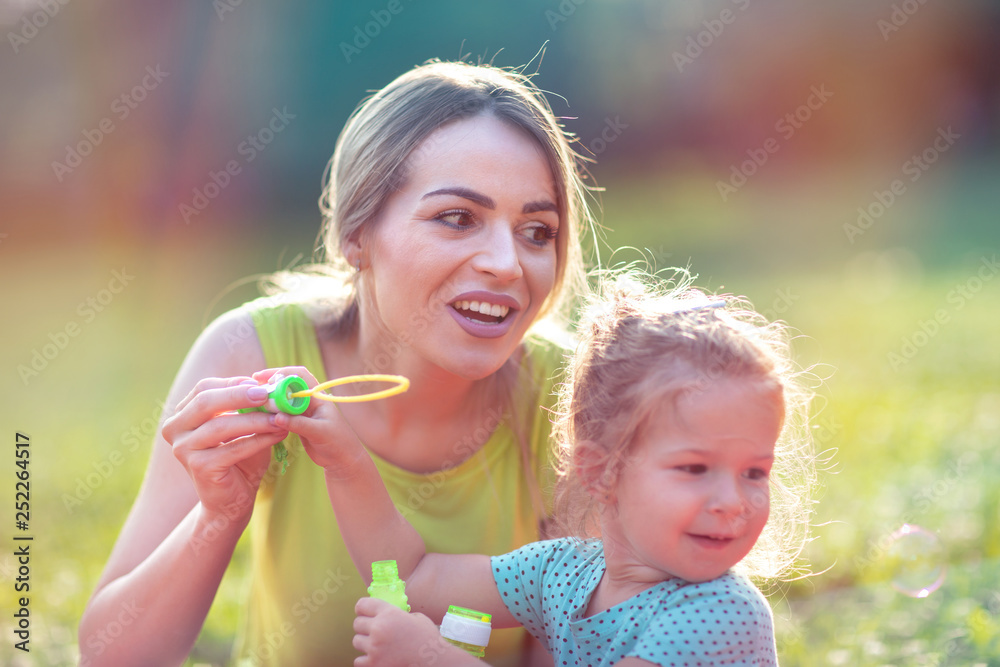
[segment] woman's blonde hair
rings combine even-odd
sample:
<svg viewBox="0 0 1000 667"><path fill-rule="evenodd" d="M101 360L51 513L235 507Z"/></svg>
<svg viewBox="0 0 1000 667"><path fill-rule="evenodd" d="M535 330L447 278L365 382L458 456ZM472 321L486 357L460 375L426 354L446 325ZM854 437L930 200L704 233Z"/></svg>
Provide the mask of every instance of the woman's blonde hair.
<svg viewBox="0 0 1000 667"><path fill-rule="evenodd" d="M540 310L539 317L554 316L564 322L574 295L583 293L586 283L581 238L583 223L592 224L588 210L581 158L571 147L572 136L562 129L543 94L524 73L487 65L434 61L417 67L400 76L360 104L345 125L324 175L324 188L319 203L325 219L317 245L322 247L321 263L294 274L275 275L278 286L302 287L302 272L333 278L321 289L327 294L324 305L332 310L327 325L336 331L351 331L355 325L358 309L353 268L345 260L341 250L349 240L363 238L391 195L404 185L411 157L430 134L450 122L488 114L528 133L540 146L552 172L561 224L556 241L557 262L555 286ZM335 283L332 296L330 282Z"/></svg>
<svg viewBox="0 0 1000 667"><path fill-rule="evenodd" d="M781 393L784 405L784 422L776 446L770 480L771 514L762 535L739 568L750 576L775 578L791 567L807 541L811 511L810 491L815 478L815 461L808 421L812 394L792 359L787 329L781 323L769 323L742 298L709 295L690 286L690 276L681 271L679 280L664 282L633 272L604 273L595 295L580 324L581 338L561 392L555 427L560 462L556 498L556 516L563 531L581 537L598 537L597 514L600 504L588 490L596 476L605 491L614 491L620 469L627 464L631 445L653 415L675 406L678 398L720 380L749 379L772 383ZM574 456L575 443L590 442L587 480Z"/></svg>

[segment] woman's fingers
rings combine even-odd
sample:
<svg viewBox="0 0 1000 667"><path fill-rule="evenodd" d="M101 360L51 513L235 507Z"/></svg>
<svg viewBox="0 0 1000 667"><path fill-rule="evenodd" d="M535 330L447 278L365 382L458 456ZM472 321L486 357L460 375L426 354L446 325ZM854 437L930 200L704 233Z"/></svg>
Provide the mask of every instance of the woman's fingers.
<svg viewBox="0 0 1000 667"><path fill-rule="evenodd" d="M343 438L357 438L343 417L334 406L324 406L323 410L314 412L312 416L302 415L290 415L282 413L275 414L269 419L275 426L286 429L297 434L311 443L316 444L331 442L343 442Z"/></svg>
<svg viewBox="0 0 1000 667"><path fill-rule="evenodd" d="M204 378L198 381L189 393L179 402L175 408L175 413L183 409L200 393L207 390L237 386L243 384L256 384L253 379L247 376L237 376L239 377L220 378L216 377Z"/></svg>
<svg viewBox="0 0 1000 667"><path fill-rule="evenodd" d="M270 413L260 412L253 412L242 414L223 414L211 419L192 430L183 439L185 448L194 449L209 449L224 445L239 438L253 434L269 434L288 431L288 427L277 425L272 421Z"/></svg>
<svg viewBox="0 0 1000 667"><path fill-rule="evenodd" d="M284 377L295 375L302 378L310 388L316 386L318 382L309 370L303 366L290 366L265 369L253 374L253 379L263 384L269 382L274 376L279 374Z"/></svg>
<svg viewBox="0 0 1000 667"><path fill-rule="evenodd" d="M178 459L193 471L223 471L236 466L265 450L269 450L273 446L287 437L287 432L281 431L270 433L256 433L210 449L197 449L175 450Z"/></svg>
<svg viewBox="0 0 1000 667"><path fill-rule="evenodd" d="M163 436L169 443L182 432L195 430L220 414L246 408L254 408L263 405L267 399L267 390L253 383L253 379L245 378L241 381L253 384L237 382L238 378L227 380L212 378L200 381L188 396L179 403L172 416L165 420L163 428ZM266 430L266 423L260 426Z"/></svg>

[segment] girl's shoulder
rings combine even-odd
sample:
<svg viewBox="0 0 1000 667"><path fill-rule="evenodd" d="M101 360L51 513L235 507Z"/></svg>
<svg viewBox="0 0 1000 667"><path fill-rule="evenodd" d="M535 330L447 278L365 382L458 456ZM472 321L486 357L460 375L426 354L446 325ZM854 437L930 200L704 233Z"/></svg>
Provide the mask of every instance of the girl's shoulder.
<svg viewBox="0 0 1000 667"><path fill-rule="evenodd" d="M494 557L499 560L508 558L524 564L532 564L544 571L559 570L568 568L577 569L603 557L603 549L599 540L584 540L568 537L561 537L530 543L503 557Z"/></svg>
<svg viewBox="0 0 1000 667"><path fill-rule="evenodd" d="M716 607L723 612L730 609L743 613L771 615L770 607L765 596L751 580L739 572L730 571L716 578L705 582L682 584L671 590L670 600L664 600L666 604L674 605L678 604L700 606L708 605Z"/></svg>

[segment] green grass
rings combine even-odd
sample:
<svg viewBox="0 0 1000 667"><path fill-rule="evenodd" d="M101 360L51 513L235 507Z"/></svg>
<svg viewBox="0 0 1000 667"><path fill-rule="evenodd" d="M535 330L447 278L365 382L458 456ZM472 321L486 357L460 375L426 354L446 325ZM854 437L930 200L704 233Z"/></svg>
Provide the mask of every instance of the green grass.
<svg viewBox="0 0 1000 667"><path fill-rule="evenodd" d="M816 434L820 449L832 452L820 492L813 540L805 553L814 576L771 588L782 665L1000 665L1000 383L1000 347L996 343L1000 280L988 281L959 307L953 291L975 276L985 251L970 251L923 270L912 253L857 247L826 248L817 263L779 260L783 252L732 224L741 214L683 193L642 195L622 189L623 195L604 199L609 226L624 219L609 241L651 248L660 265L691 262L703 285L745 294L763 311L782 317L802 334L795 344L803 364L824 363ZM4 438L21 428L32 437L32 653L27 657L12 649L10 616L12 557L0 556L5 591L0 629L0 664L65 665L75 661L76 624L140 484L149 453L152 420L187 349L207 320L253 294L245 287L215 299L243 275L278 268L280 250L308 253L311 236L259 245L238 244L200 231L152 246L103 246L95 252L26 252L14 258L6 241L0 279L10 286L29 276L31 288L11 295L7 309L18 324L5 329ZM941 588L922 600L894 591L885 556L886 537L908 520L941 536L948 573ZM119 267L134 268L135 279L36 376L23 383L16 370L70 321L80 321L76 305L99 291ZM222 664L240 615L240 557L220 592L191 663ZM696 234L689 229L672 240L669 226L651 226L680 212L693 219L716 212L716 222ZM8 501L0 510L5 533L14 520ZM134 451L126 443L133 428L145 437ZM946 316L930 336L928 322L943 311ZM910 341L913 358L894 361Z"/></svg>

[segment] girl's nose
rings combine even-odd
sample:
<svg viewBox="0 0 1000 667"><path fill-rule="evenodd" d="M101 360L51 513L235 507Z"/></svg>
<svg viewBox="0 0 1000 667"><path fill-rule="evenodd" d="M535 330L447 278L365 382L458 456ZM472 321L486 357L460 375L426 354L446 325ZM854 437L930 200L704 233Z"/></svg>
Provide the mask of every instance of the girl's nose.
<svg viewBox="0 0 1000 667"><path fill-rule="evenodd" d="M727 475L720 475L714 482L708 508L715 513L727 515L738 515L742 513L746 505L745 499L738 481L731 478Z"/></svg>

